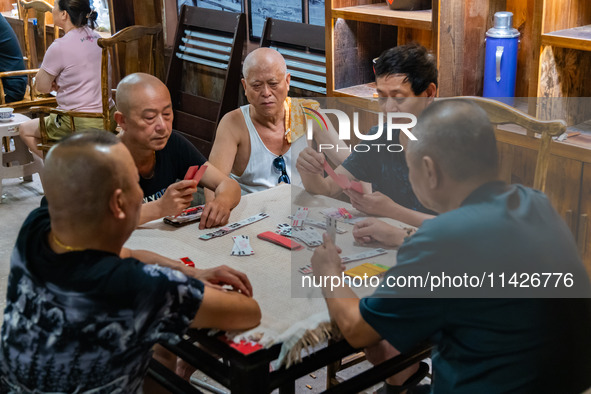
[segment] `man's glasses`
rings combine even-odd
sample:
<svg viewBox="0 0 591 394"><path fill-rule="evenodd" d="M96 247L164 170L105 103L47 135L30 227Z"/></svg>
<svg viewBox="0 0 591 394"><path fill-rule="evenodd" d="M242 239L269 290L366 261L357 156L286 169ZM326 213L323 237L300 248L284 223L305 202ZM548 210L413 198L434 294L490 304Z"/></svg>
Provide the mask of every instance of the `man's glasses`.
<svg viewBox="0 0 591 394"><path fill-rule="evenodd" d="M290 179L286 171L286 166L285 161L282 155L279 156L273 160L273 165L274 169L278 172L282 172L278 179L278 183L285 183L290 184Z"/></svg>

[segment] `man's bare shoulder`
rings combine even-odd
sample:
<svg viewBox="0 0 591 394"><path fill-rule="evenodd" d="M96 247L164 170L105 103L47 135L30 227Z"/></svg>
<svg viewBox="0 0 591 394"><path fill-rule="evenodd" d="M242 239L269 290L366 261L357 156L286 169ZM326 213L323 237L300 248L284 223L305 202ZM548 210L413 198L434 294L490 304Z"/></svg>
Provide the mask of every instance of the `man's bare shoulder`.
<svg viewBox="0 0 591 394"><path fill-rule="evenodd" d="M246 125L243 114L240 108L238 108L227 113L223 116L219 123L218 132L222 131L226 132L237 131L246 131Z"/></svg>

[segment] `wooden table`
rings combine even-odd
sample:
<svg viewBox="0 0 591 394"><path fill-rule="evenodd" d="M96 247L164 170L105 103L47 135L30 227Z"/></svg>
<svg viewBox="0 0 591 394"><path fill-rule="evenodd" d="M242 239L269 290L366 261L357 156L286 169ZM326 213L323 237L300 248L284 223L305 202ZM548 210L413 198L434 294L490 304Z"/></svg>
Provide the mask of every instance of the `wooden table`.
<svg viewBox="0 0 591 394"><path fill-rule="evenodd" d="M300 357L299 342L304 332L316 329L320 323L329 328L330 320L326 304L319 289L302 289L299 268L309 263L314 249L308 248L294 252L256 238L257 234L267 231L275 231L278 223L290 223L289 215L296 212L298 206L308 207L310 211L309 218L321 219L320 210L329 207L345 207L354 215L361 215L347 203L322 196L312 196L302 189L288 185L283 185L270 190L244 196L238 206L232 211L230 222L236 222L262 212L269 213L269 217L221 237L203 241L198 237L212 230L199 230L197 224L176 228L157 221L146 224L134 232L125 246L134 249L148 249L172 258L190 257L199 268L207 268L225 264L248 274L254 290L254 296L261 308L262 316L261 325L240 335L247 338L258 337L266 348L247 355L240 353L218 338L209 336L203 331L191 330L188 339L177 346L165 346L234 392L247 393L269 392L275 388L281 388L281 392L292 392L295 379L354 352L345 341L339 341L326 347L310 349L312 354L286 369L284 361L293 361ZM343 249L344 256L371 248L353 245L352 225L343 223L338 226L349 231L344 234L338 234L336 243ZM251 256L230 256L234 235L248 235L255 254ZM191 388L154 363L150 372L157 381L177 381L176 392L185 392ZM348 264L348 268L370 261L390 266L395 264L396 250L390 250L388 254ZM211 352L222 357L227 362L220 362L206 352L194 346L192 342L198 342ZM326 345L326 339L339 334L332 325L321 343ZM355 289L359 296L373 294L373 288ZM424 357L429 348L423 346L412 357ZM411 358L399 357L395 367L399 368L403 361L408 363ZM271 361L276 368L273 372L268 371ZM394 224L404 226L400 222L390 221Z"/></svg>

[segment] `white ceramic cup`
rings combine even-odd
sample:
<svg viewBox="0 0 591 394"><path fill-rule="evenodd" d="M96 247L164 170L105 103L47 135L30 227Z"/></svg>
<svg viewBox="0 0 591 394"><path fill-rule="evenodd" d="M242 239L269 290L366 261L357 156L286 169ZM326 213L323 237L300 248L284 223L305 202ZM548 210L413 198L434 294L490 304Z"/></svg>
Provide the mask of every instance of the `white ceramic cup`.
<svg viewBox="0 0 591 394"><path fill-rule="evenodd" d="M6 108L0 108L0 120L6 121L10 119L14 110L15 109L8 107L4 107Z"/></svg>

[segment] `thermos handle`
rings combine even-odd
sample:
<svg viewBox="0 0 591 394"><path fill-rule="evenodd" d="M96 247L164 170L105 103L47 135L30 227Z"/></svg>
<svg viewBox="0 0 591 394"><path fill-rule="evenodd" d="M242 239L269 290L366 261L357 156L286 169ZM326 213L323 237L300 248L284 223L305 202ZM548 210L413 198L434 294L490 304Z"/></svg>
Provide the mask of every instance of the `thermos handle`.
<svg viewBox="0 0 591 394"><path fill-rule="evenodd" d="M501 61L504 50L504 46L497 46L496 49L496 82L500 82L501 78Z"/></svg>

